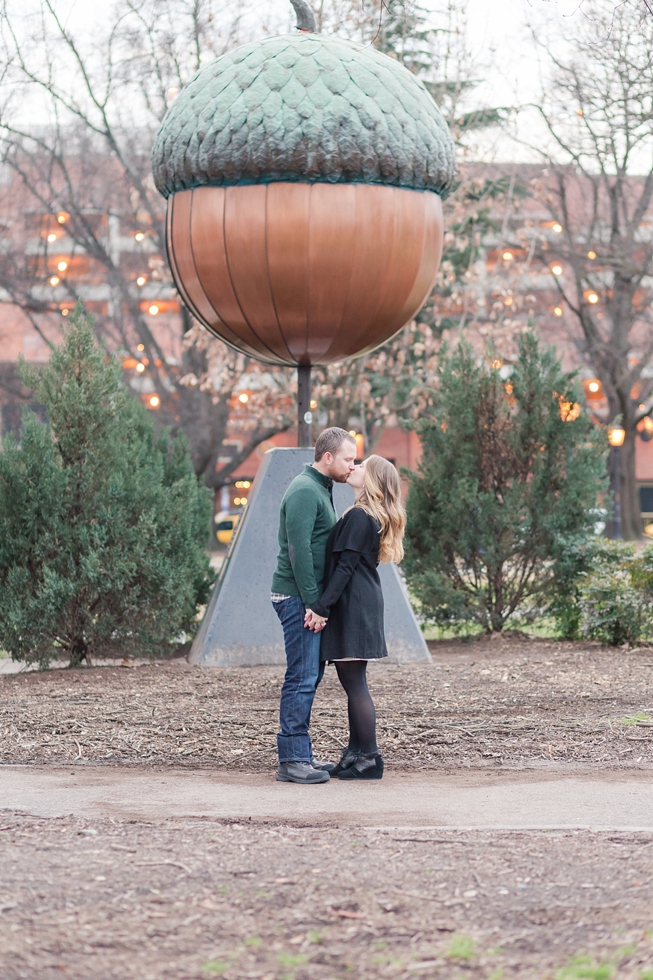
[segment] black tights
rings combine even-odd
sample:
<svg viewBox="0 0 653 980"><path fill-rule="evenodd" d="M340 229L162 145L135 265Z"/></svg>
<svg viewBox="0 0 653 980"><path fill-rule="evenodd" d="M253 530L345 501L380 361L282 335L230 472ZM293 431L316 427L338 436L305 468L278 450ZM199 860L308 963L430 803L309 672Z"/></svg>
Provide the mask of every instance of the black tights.
<svg viewBox="0 0 653 980"><path fill-rule="evenodd" d="M376 733L376 711L367 684L366 673L367 661L357 660L343 660L335 663L338 676L342 686L347 694L350 737L349 746L353 749L368 755L377 752Z"/></svg>

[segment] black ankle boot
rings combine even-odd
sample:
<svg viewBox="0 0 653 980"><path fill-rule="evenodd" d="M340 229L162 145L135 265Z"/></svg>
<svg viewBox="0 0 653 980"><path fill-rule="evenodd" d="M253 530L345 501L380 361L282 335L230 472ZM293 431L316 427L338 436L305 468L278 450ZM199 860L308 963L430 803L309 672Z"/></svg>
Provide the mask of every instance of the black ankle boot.
<svg viewBox="0 0 653 980"><path fill-rule="evenodd" d="M342 772L349 768L357 760L360 752L348 746L343 752L340 760L337 764L334 769L329 772L332 777L338 776Z"/></svg>
<svg viewBox="0 0 653 980"><path fill-rule="evenodd" d="M338 773L338 778L350 780L359 779L369 780L374 779L381 779L384 771L384 764L380 752L370 754L359 754L354 763L346 769Z"/></svg>

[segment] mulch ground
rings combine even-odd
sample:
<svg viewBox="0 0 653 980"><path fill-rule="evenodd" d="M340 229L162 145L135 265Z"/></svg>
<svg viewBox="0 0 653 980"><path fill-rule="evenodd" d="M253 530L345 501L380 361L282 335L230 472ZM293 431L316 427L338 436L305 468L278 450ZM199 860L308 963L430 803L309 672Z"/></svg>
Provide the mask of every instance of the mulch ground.
<svg viewBox="0 0 653 980"><path fill-rule="evenodd" d="M377 705L379 740L387 765L415 770L460 767L534 768L563 763L602 768L650 768L653 764L653 649L626 650L590 645L507 637L502 639L432 643L433 665L370 665L370 686ZM270 771L274 769L279 695L283 676L281 668L196 668L181 660L131 668L98 668L0 676L0 763L77 764L140 765L227 769L231 771ZM345 700L332 667L328 669L315 701L312 726L317 754L335 759L346 740Z"/></svg>
<svg viewBox="0 0 653 980"><path fill-rule="evenodd" d="M507 980L653 980L653 833L432 831L343 829L269 823L247 825L190 818L154 822L39 818L5 811L0 817L0 980L208 980L215 975L231 980L369 980L373 978ZM370 684L377 704L380 742L388 766L415 769L650 769L653 765L653 652L507 637L499 640L431 644L435 663L425 666L371 665ZM281 669L197 669L176 661L139 667L62 670L0 677L0 763L176 767L273 772ZM345 701L331 669L314 703L314 730L317 753L334 759L345 739Z"/></svg>
<svg viewBox="0 0 653 980"><path fill-rule="evenodd" d="M4 813L0 826L2 873L0 884L0 973L3 980L201 980L220 975L227 980L374 980L378 978L569 980L576 978L650 980L653 974L653 834L364 831L219 823L208 820L178 820L154 823L41 819Z"/></svg>

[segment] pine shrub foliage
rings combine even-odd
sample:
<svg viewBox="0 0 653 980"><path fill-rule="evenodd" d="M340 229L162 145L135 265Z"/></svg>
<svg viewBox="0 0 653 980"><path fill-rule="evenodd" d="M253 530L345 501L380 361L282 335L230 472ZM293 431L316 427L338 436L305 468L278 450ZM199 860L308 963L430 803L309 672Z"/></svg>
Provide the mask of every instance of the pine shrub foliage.
<svg viewBox="0 0 653 980"><path fill-rule="evenodd" d="M628 542L597 538L572 549L565 555L564 567L569 576L570 587L558 591L552 610L560 633L567 638L596 640L614 646L635 644L643 639L650 640L653 636L653 545L639 550L633 542Z"/></svg>
<svg viewBox="0 0 653 980"><path fill-rule="evenodd" d="M198 605L207 601L212 575L206 550L211 510L209 491L197 484L185 438L156 431L152 417L122 386L120 364L97 344L90 319L79 305L48 365L40 371L20 365L22 380L48 412L46 424L27 412L19 441L6 436L0 455L0 646L16 659L47 665L53 656L66 654L72 667L92 654L158 656L171 649L182 630L192 634Z"/></svg>
<svg viewBox="0 0 653 980"><path fill-rule="evenodd" d="M432 414L414 424L422 440L423 456L417 473L412 475L408 499L407 548L405 566L408 581L425 621L459 628L473 621L489 632L501 631L509 621L514 624L543 613L558 592L572 586L559 567L568 546L591 539L595 529L597 501L606 488L606 434L592 424L584 409L576 409L581 397L572 374L563 372L553 349L541 347L536 336L528 331L520 340L518 358L507 381L489 354L481 362L470 347L462 343L453 352L443 351L439 367L439 382Z"/></svg>

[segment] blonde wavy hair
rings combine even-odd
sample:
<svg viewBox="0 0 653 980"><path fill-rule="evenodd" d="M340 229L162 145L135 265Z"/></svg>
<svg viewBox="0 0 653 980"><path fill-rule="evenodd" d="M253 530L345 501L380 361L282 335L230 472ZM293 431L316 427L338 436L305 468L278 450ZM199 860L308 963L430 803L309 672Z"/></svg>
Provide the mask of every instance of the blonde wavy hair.
<svg viewBox="0 0 653 980"><path fill-rule="evenodd" d="M403 538L406 521L406 515L401 499L401 484L399 474L395 466L384 458L377 455L372 455L367 458L364 475L364 484L362 492L355 506L359 507L375 519L381 526L380 535L379 560L385 563L393 561L399 563L404 557Z"/></svg>

